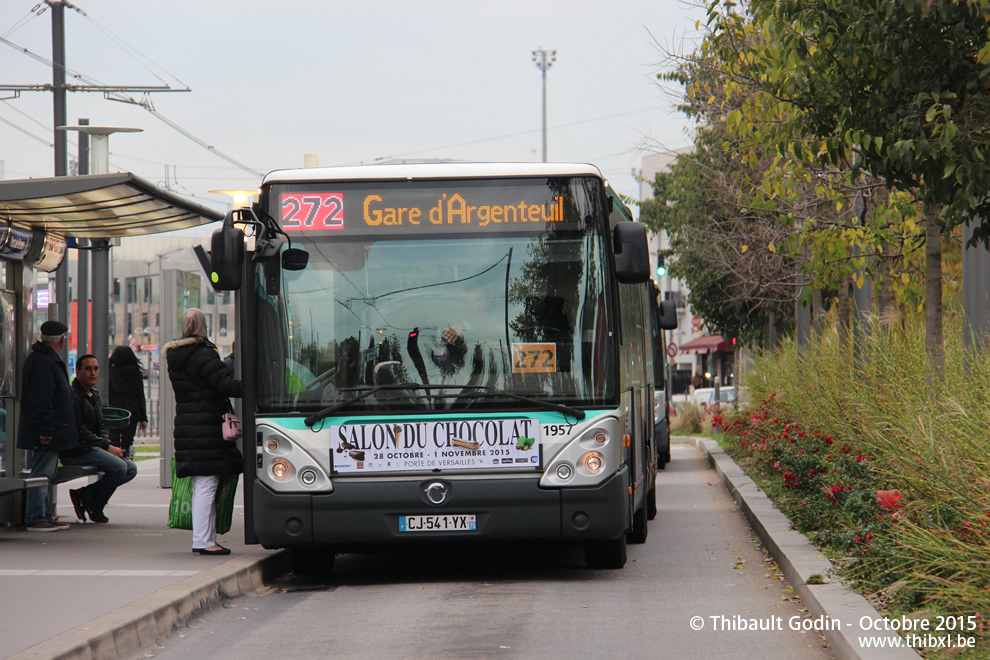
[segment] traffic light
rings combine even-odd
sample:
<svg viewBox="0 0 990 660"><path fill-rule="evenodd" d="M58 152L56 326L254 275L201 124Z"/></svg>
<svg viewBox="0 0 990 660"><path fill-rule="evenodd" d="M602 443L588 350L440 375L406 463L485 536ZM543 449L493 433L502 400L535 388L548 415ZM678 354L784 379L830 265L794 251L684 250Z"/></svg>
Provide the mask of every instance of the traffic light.
<svg viewBox="0 0 990 660"><path fill-rule="evenodd" d="M663 277L667 274L667 270L664 259L664 256L662 252L658 251L657 254L657 267L656 272L658 277Z"/></svg>

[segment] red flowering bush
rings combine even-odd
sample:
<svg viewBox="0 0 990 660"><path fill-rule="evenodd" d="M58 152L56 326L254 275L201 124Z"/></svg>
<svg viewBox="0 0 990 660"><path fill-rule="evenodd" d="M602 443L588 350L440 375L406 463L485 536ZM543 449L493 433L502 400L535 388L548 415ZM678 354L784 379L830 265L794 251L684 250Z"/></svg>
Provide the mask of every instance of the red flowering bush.
<svg viewBox="0 0 990 660"><path fill-rule="evenodd" d="M787 343L779 350L755 359L745 383L752 400L766 400L759 410L723 416L727 449L799 528L833 559L846 583L870 594L872 602L887 614L926 617L938 615L983 616L990 611L990 465L987 446L990 423L990 349L975 350L962 342L961 316L945 316L944 368L935 379L927 366L924 327L911 322L872 325L856 342L831 329L814 336L806 348ZM990 658L990 627L976 631L978 649L963 657Z"/></svg>
<svg viewBox="0 0 990 660"><path fill-rule="evenodd" d="M831 436L792 421L786 403L776 395L770 395L757 410L747 410L729 420L727 411L713 410L712 420L724 429L726 450L750 472L792 522L795 528L804 533L827 554L846 563L860 559L877 546L876 540L883 537L891 520L877 504L876 497L880 482L869 459L847 441L837 446Z"/></svg>

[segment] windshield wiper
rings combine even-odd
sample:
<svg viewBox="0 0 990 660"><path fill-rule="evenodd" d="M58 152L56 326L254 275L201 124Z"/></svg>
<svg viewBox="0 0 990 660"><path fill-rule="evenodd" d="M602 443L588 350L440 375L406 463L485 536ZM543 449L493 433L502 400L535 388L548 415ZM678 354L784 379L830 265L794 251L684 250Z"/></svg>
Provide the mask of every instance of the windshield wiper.
<svg viewBox="0 0 990 660"><path fill-rule="evenodd" d="M561 404L554 403L530 397L509 392L492 392L479 391L475 392L462 393L447 395L456 398L491 398L506 397L532 404L545 409L562 413L574 417L578 420L582 420L586 417L586 413L582 410Z"/></svg>
<svg viewBox="0 0 990 660"><path fill-rule="evenodd" d="M312 427L322 420L336 412L379 391L418 389L426 390L447 389L471 389L480 391L441 395L456 398L494 398L505 397L531 404L544 409L562 413L573 417L580 421L586 417L586 413L582 410L567 406L509 392L487 392L487 387L481 386L447 385L433 384L427 385L409 382L409 383L375 385L346 400L339 402L305 418L305 422L308 426Z"/></svg>
<svg viewBox="0 0 990 660"><path fill-rule="evenodd" d="M459 385L427 385L409 382L405 383L376 385L362 391L352 398L336 403L305 418L305 423L311 427L332 414L379 391L394 390L422 389L426 390L439 389L462 388L466 387Z"/></svg>

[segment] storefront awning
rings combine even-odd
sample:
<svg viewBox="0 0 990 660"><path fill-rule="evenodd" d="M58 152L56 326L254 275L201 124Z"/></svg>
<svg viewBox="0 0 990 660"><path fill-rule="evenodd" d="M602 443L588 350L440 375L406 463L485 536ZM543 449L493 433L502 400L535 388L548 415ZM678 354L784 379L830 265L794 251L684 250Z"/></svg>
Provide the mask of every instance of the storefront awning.
<svg viewBox="0 0 990 660"><path fill-rule="evenodd" d="M111 238L154 234L188 228L222 220L224 214L164 190L130 173L110 174L0 181L0 224L28 227L68 238Z"/></svg>
<svg viewBox="0 0 990 660"><path fill-rule="evenodd" d="M692 340L681 346L679 352L684 353L701 353L724 352L732 352L733 348L731 340L726 340L720 335L707 335Z"/></svg>

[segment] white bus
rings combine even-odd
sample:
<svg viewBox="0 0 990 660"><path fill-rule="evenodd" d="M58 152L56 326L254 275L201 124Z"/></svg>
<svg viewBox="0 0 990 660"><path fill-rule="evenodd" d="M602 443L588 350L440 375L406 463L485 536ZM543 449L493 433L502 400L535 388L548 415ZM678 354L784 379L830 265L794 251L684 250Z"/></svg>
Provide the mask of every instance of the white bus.
<svg viewBox="0 0 990 660"><path fill-rule="evenodd" d="M296 572L328 572L337 553L400 543L551 539L583 543L589 567L622 568L628 542L645 542L648 520L656 515L656 468L670 458L663 443L667 420L654 419L654 396L665 380L663 329L677 324L673 304L659 302L650 275L646 228L635 222L595 166L580 164L422 164L279 170L265 176L255 208L231 212L213 237L210 264L215 289L238 290L238 353L244 385L246 541L270 548L290 548ZM254 248L245 254L244 228L254 236Z"/></svg>

